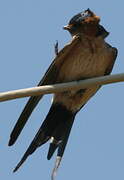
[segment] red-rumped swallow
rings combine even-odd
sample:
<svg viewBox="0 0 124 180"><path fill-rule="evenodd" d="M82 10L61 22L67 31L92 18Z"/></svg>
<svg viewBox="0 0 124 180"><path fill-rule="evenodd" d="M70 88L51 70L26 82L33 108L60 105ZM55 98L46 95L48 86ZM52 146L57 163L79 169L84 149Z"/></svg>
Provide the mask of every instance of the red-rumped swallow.
<svg viewBox="0 0 124 180"><path fill-rule="evenodd" d="M65 30L69 31L72 37L72 39L70 43L64 46L64 48L58 52L56 51L56 56L52 63L46 72L44 76L38 85L39 86L60 83L68 82L78 80L91 78L100 76L109 75L112 71L115 60L117 56L117 49L106 43L105 39L109 34L104 27L99 24L101 18L97 16L89 9L86 10L76 15L70 20L67 26L63 26ZM98 91L101 86L95 85L84 89L74 90L70 90L63 92L59 92L54 94L53 101L50 109L44 121L38 131L32 142L19 163L14 170L14 172L18 169L27 158L31 154L40 146L50 140L50 145L47 157L48 161L51 158L55 150L58 148L57 158L55 166L52 177L54 176L59 165L65 149L68 139L70 132L72 126L76 115L80 110L94 94ZM10 137L9 146L13 145L21 132L33 110L41 99L42 95L40 96L34 96L30 98L20 116L12 132Z"/></svg>

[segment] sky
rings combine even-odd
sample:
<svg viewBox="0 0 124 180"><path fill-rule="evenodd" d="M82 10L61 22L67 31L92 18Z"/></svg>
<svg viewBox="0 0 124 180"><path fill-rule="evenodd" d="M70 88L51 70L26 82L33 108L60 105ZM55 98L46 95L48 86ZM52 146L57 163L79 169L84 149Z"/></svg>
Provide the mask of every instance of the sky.
<svg viewBox="0 0 124 180"><path fill-rule="evenodd" d="M76 1L66 0L60 1L56 0L52 1L46 0L1 0L0 3L0 85L0 92L17 89L32 87L38 83L50 64L54 57L54 45L57 39L58 40L60 49L68 42L69 42L71 38L68 32L63 30L62 27L67 24L71 17L80 12L88 8L92 10L101 17L101 23L110 33L109 37L105 40L113 46L118 48L118 55L112 74L123 73L124 71L124 63L123 65L124 53L123 44L124 38L123 34L124 30L123 19L123 1L102 1L96 0L92 1L88 0L87 1L77 0ZM100 180L124 180L124 120L123 116L124 110L124 103L123 96L124 88L123 83L117 83L115 84L106 85L99 90L99 91L85 106L77 115L75 121L67 147L60 167L57 176L57 180L69 179ZM55 160L55 155L49 162L46 157L49 143L37 149L37 151L32 155L30 157L18 171L19 172L13 174L12 171L20 159L35 135L40 125L48 112L51 102L51 95L46 95L33 113L15 145L11 147L8 147L8 142L10 134L28 98L17 99L0 103L0 120L1 124L0 129L0 177L5 180L40 179L50 180L50 176Z"/></svg>

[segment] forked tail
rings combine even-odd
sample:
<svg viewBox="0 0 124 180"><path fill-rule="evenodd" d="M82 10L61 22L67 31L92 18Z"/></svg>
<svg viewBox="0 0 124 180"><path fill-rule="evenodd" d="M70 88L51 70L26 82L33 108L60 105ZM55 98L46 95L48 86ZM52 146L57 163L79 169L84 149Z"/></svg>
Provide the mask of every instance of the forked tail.
<svg viewBox="0 0 124 180"><path fill-rule="evenodd" d="M22 165L29 155L33 153L38 147L45 143L50 139L51 139L50 147L48 153L47 158L50 159L57 148L58 148L58 155L61 156L63 155L66 144L69 136L70 132L75 116L76 113L74 113L66 109L66 107L61 104L52 104L52 105L43 123L37 133L21 160L18 164L14 170L14 172L18 170L18 168Z"/></svg>

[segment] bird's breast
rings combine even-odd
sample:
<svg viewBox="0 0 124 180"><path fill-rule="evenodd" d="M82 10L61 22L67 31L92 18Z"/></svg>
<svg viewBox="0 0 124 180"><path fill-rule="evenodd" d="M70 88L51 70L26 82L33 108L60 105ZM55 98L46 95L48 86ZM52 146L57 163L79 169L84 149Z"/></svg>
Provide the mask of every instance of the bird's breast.
<svg viewBox="0 0 124 180"><path fill-rule="evenodd" d="M99 47L93 44L87 43L80 43L75 47L73 51L72 51L65 57L64 62L59 72L58 80L62 82L64 82L86 78L94 77L102 75L104 75L106 69L111 60L111 58L110 57L112 52L111 52L109 48L108 48L103 44Z"/></svg>

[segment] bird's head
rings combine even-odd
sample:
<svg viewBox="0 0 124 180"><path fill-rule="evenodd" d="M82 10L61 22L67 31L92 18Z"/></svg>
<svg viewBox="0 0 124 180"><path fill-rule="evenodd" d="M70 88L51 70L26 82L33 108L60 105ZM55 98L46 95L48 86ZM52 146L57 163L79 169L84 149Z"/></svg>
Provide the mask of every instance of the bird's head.
<svg viewBox="0 0 124 180"><path fill-rule="evenodd" d="M96 33L97 35L97 30L99 25L100 19L100 17L95 15L90 9L88 9L84 11L80 13L79 13L72 18L69 22L67 26L64 26L64 29L69 31L70 32L72 36L80 33L80 34L82 33L88 36L95 36Z"/></svg>

